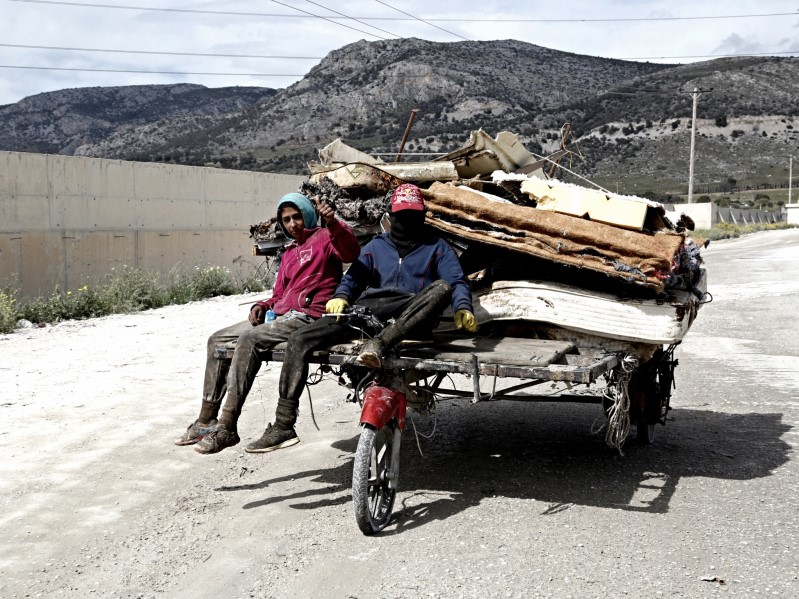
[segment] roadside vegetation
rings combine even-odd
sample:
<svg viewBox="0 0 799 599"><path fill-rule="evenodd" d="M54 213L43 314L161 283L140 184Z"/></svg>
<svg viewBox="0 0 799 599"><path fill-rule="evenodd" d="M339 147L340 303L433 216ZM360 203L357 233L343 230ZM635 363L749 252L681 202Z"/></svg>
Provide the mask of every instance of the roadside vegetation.
<svg viewBox="0 0 799 599"><path fill-rule="evenodd" d="M746 234L762 231L796 228L795 224L781 223L737 225L731 223L720 223L710 229L701 229L691 232L691 236L708 240L715 240L736 238Z"/></svg>
<svg viewBox="0 0 799 599"><path fill-rule="evenodd" d="M128 313L175 304L183 304L216 296L232 295L264 290L263 282L254 277L241 278L225 267L211 266L190 268L176 267L163 279L154 273L128 267L113 271L102 284L95 286L85 285L75 291L54 290L53 294L26 301L20 301L18 291L12 288L0 289L0 333L11 333L17 328L20 321L28 321L32 323L55 323L66 320L83 319L118 313Z"/></svg>
<svg viewBox="0 0 799 599"><path fill-rule="evenodd" d="M90 318L120 313L128 313L205 299L212 297L238 294L264 290L264 282L252 275L244 277L223 267L211 266L189 268L179 267L174 268L164 279L153 273L129 267L124 267L109 274L103 283L95 286L85 285L75 291L54 290L52 294L25 301L19 300L18 290L11 288L0 288L0 334L10 333L17 329L20 321L28 321L33 324ZM691 233L693 237L709 240L729 239L760 231L793 228L797 226L785 223L740 225L721 223L711 229L697 230Z"/></svg>

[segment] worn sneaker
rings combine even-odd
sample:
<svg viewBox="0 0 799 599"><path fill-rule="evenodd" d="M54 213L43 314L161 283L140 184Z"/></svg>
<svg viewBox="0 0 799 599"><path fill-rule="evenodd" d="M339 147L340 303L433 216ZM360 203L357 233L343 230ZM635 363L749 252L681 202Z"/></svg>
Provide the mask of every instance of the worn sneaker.
<svg viewBox="0 0 799 599"><path fill-rule="evenodd" d="M192 445L198 443L204 436L209 429L217 423L215 419L207 423L201 423L198 419L189 425L184 435L175 441L175 445L182 446Z"/></svg>
<svg viewBox="0 0 799 599"><path fill-rule="evenodd" d="M199 453L204 454L213 454L222 451L223 449L237 445L240 441L240 437L236 431L229 431L221 424L218 423L208 429L201 440L197 444L194 449Z"/></svg>
<svg viewBox="0 0 799 599"><path fill-rule="evenodd" d="M356 362L371 368L380 368L382 365L382 359L385 352L385 344L378 338L372 338L363 345L357 358Z"/></svg>
<svg viewBox="0 0 799 599"><path fill-rule="evenodd" d="M275 427L270 423L261 437L257 440L248 444L244 450L249 453L265 453L292 446L300 442L293 428L287 430Z"/></svg>

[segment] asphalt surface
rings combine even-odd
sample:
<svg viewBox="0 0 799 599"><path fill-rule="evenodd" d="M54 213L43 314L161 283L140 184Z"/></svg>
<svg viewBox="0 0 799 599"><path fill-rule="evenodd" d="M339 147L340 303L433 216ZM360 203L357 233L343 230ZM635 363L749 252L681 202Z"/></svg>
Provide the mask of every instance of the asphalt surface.
<svg viewBox="0 0 799 599"><path fill-rule="evenodd" d="M391 525L380 535L364 537L355 526L349 489L358 432L356 407L343 401L345 392L328 381L312 389L319 431L315 430L304 398L297 446L266 455L246 455L240 446L209 457L171 444L198 411L204 339L214 329L241 318L249 298L225 299L0 336L0 386L3 390L0 477L0 596L131 597L660 597L799 597L798 531L799 465L794 450L799 440L799 230L785 230L714 243L704 251L713 301L704 306L677 354L679 361L670 417L651 447L628 444L622 457L591 430L602 414L596 405L444 402L438 407L434 438L415 440L412 427L403 436L401 487ZM259 435L274 410L277 369L269 366L259 378L240 424L244 443ZM432 420L416 417L419 432L431 432Z"/></svg>

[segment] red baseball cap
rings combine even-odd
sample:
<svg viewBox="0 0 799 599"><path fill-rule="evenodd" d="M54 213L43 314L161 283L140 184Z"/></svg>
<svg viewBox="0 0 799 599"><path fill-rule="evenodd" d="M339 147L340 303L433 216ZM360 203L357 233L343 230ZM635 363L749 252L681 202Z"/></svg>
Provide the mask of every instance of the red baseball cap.
<svg viewBox="0 0 799 599"><path fill-rule="evenodd" d="M397 212L403 210L425 211L425 207L423 197L420 188L412 184L402 184L395 189L390 202L391 208L391 212Z"/></svg>

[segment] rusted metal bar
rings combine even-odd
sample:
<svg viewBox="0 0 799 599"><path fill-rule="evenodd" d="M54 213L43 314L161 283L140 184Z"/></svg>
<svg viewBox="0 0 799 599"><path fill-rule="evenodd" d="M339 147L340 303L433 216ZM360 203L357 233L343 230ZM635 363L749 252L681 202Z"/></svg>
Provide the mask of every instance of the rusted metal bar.
<svg viewBox="0 0 799 599"><path fill-rule="evenodd" d="M566 148L566 143L568 138L571 133L571 123L566 122L564 125L559 149L563 152ZM549 178L553 177L565 152L555 159L552 165L548 174Z"/></svg>
<svg viewBox="0 0 799 599"><path fill-rule="evenodd" d="M411 112L409 118L405 131L402 138L398 153L396 157L394 163L399 162L405 146L410 130L418 112L421 110L415 107Z"/></svg>
<svg viewBox="0 0 799 599"><path fill-rule="evenodd" d="M385 358L384 368L398 370L413 370L432 373L441 372L474 375L475 371L480 375L504 378L537 379L545 381L554 381L580 383L591 383L596 381L597 377L611 369L618 363L615 356L608 356L589 366L581 367L553 364L546 366L529 367L509 365L478 363L476 370L471 360L460 362L412 358ZM321 352L316 352L311 358L312 363L335 365L354 364L355 355ZM264 361L283 361L285 354L284 349L275 349L264 354ZM214 355L219 359L232 359L234 349L221 347L216 350Z"/></svg>

